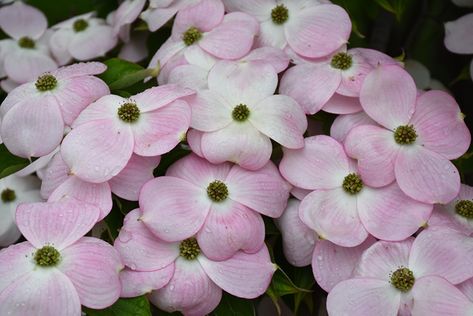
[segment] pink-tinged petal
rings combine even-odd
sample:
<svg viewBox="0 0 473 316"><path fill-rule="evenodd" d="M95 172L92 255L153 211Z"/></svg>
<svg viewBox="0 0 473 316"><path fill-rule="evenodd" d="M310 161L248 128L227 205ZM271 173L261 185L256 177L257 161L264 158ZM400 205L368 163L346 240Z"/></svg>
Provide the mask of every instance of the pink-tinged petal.
<svg viewBox="0 0 473 316"><path fill-rule="evenodd" d="M188 181L173 177L159 177L150 181L144 185L140 193L139 203L144 216L140 217L143 222L157 237L170 242L183 240L192 236L200 230L206 218L210 208L211 201L207 196L205 189L196 186Z"/></svg>
<svg viewBox="0 0 473 316"><path fill-rule="evenodd" d="M209 32L204 34L203 38L197 43L201 48L207 52L219 58L226 59L237 59L246 55L251 49L253 45L253 40L259 28L256 20L252 17L244 13L238 12L226 14L222 23Z"/></svg>
<svg viewBox="0 0 473 316"><path fill-rule="evenodd" d="M15 2L11 5L1 8L0 13L0 28L8 35L16 39L26 36L37 40L46 30L48 25L46 17L41 11L34 7L23 3L24 2Z"/></svg>
<svg viewBox="0 0 473 316"><path fill-rule="evenodd" d="M260 20L269 19L271 11L275 5L274 1L262 0L249 0L245 1L231 0L223 0L227 12L239 11L247 13L252 15L256 17Z"/></svg>
<svg viewBox="0 0 473 316"><path fill-rule="evenodd" d="M134 271L130 269L125 269L120 272L121 290L120 297L126 297L124 298L140 296L151 293L152 290L156 290L161 288L168 284L174 273L174 264L171 264L161 269L152 271Z"/></svg>
<svg viewBox="0 0 473 316"><path fill-rule="evenodd" d="M7 95L1 104L0 109L0 117L4 117L8 111L12 108L17 104L30 98L37 94L37 90L34 83L31 82L20 85L10 92Z"/></svg>
<svg viewBox="0 0 473 316"><path fill-rule="evenodd" d="M177 13L178 7L171 5L170 7L153 9L149 8L141 13L140 18L146 22L150 31L153 32L159 29Z"/></svg>
<svg viewBox="0 0 473 316"><path fill-rule="evenodd" d="M227 176L233 164L225 163L216 165L212 164L206 160L191 154L178 160L169 167L166 172L166 176L177 177L186 180L195 185L202 188L207 188L208 185L215 180L226 181Z"/></svg>
<svg viewBox="0 0 473 316"><path fill-rule="evenodd" d="M408 264L409 260L409 254L412 248L413 238L408 238L403 241L397 242L378 241L366 250L363 253L354 272L357 277L375 278L383 280L386 282L390 282L390 275L400 267L406 267L411 269L411 266ZM417 276L414 271L415 276Z"/></svg>
<svg viewBox="0 0 473 316"><path fill-rule="evenodd" d="M380 65L402 65L402 63L391 57L377 50L364 48L353 48L355 49L350 49L350 52L356 52L360 54L366 62L367 61L372 67L376 67Z"/></svg>
<svg viewBox="0 0 473 316"><path fill-rule="evenodd" d="M222 296L222 292L221 290L219 291L215 291L211 292L209 296L206 297L206 299L195 305L191 307L187 307L181 312L185 315L192 316L197 316L206 315L210 313L210 311L213 311L219 304L221 300Z"/></svg>
<svg viewBox="0 0 473 316"><path fill-rule="evenodd" d="M20 84L12 80L7 78L8 79L1 80L0 83L0 88L6 92L9 93L19 86Z"/></svg>
<svg viewBox="0 0 473 316"><path fill-rule="evenodd" d="M81 303L77 292L73 284L70 279L57 269L41 269L41 271L32 272L20 278L13 283L0 294L0 315L35 315L39 316L62 315L72 315L77 316L81 315Z"/></svg>
<svg viewBox="0 0 473 316"><path fill-rule="evenodd" d="M248 171L236 165L232 168L225 181L229 191L229 197L233 200L238 202L264 215L277 218L281 215L285 208L289 197L290 185L282 178L274 164L269 161L263 168L257 171Z"/></svg>
<svg viewBox="0 0 473 316"><path fill-rule="evenodd" d="M473 304L461 291L444 279L436 276L428 276L416 280L412 292L414 299L414 303L412 309L412 315L423 315L442 316L446 315L465 316L473 314Z"/></svg>
<svg viewBox="0 0 473 316"><path fill-rule="evenodd" d="M71 197L81 201L83 201L96 206L100 209L100 215L97 221L101 220L110 213L113 204L111 192L109 184L106 182L97 184L85 182L74 176L71 176L54 190L49 197L48 202L60 200L67 197Z"/></svg>
<svg viewBox="0 0 473 316"><path fill-rule="evenodd" d="M63 137L64 125L60 110L53 97L49 95L48 96L38 95L17 104L11 109L6 114L2 119L1 130L2 140L11 153L18 156L26 158L43 156L48 154L54 150L60 143Z"/></svg>
<svg viewBox="0 0 473 316"><path fill-rule="evenodd" d="M351 31L351 22L349 17L345 10L339 6L328 4L315 5L317 6L304 9L297 13L293 20L289 20L285 29L287 39L289 44L297 53L306 57L323 57L333 52L347 42L349 36Z"/></svg>
<svg viewBox="0 0 473 316"><path fill-rule="evenodd" d="M181 53L187 47L182 40L171 37L166 42L162 44L158 50L152 58L147 68L155 68L159 63L163 68L163 72L166 65L167 67L167 63L171 61L173 57L174 57Z"/></svg>
<svg viewBox="0 0 473 316"><path fill-rule="evenodd" d="M53 57L58 63L58 65L65 65L71 62L73 58L68 50L68 46L75 32L71 29L59 29L55 30L49 40L49 47Z"/></svg>
<svg viewBox="0 0 473 316"><path fill-rule="evenodd" d="M281 217L275 220L276 223L282 235L283 245L283 251L286 258L289 262L291 264L298 267L306 266L310 264L317 238L317 234L300 220L299 215L299 208L300 202L294 199L290 199L287 207Z"/></svg>
<svg viewBox="0 0 473 316"><path fill-rule="evenodd" d="M183 140L191 122L191 109L187 102L181 100L177 100L172 103L164 107L154 111L140 114L140 118L138 122L132 126L134 138L134 152L139 155L146 156L154 156L161 155L168 152L176 146L179 142Z"/></svg>
<svg viewBox="0 0 473 316"><path fill-rule="evenodd" d="M48 199L52 192L69 178L69 168L64 162L62 158L60 153L56 153L52 158L46 168L44 176L42 177L41 188L41 195L44 199Z"/></svg>
<svg viewBox="0 0 473 316"><path fill-rule="evenodd" d="M242 103L248 105L251 110L258 102L269 96L273 95L276 89L278 81L277 74L273 67L269 64L264 62L253 62L243 63L228 61L219 61L212 69L209 74L208 81L209 89L214 92L219 93L228 102L232 109L237 105Z"/></svg>
<svg viewBox="0 0 473 316"><path fill-rule="evenodd" d="M143 9L146 2L146 0L138 0L136 1L128 1L122 2L118 8L115 13L113 24L115 34L119 33L121 27L134 22Z"/></svg>
<svg viewBox="0 0 473 316"><path fill-rule="evenodd" d="M251 50L242 60L247 61L262 61L271 64L278 74L283 71L286 70L289 64L289 58L287 54L282 50L277 48L271 47L262 47Z"/></svg>
<svg viewBox="0 0 473 316"><path fill-rule="evenodd" d="M466 296L472 301L473 301L473 278L471 278L457 285L457 288Z"/></svg>
<svg viewBox="0 0 473 316"><path fill-rule="evenodd" d="M147 42L149 34L144 32L134 31L131 36L131 40L122 46L118 55L118 58L130 61L136 63L140 62L148 57Z"/></svg>
<svg viewBox="0 0 473 316"><path fill-rule="evenodd" d="M432 228L423 231L415 240L410 255L409 262L409 266L416 277L434 275L442 277L446 279L453 284L457 284L473 277L473 240L469 237L459 232L446 228Z"/></svg>
<svg viewBox="0 0 473 316"><path fill-rule="evenodd" d="M42 173L45 169L48 164L51 160L54 155L58 152L60 147L58 146L57 148L47 155L40 157L33 162L28 165L24 168L17 172L16 173L17 176L22 177L29 175L37 171L39 179L43 179ZM1 121L0 124L1 126Z"/></svg>
<svg viewBox="0 0 473 316"><path fill-rule="evenodd" d="M208 74L208 70L194 65L182 65L174 68L170 73L167 82L170 83L177 84L181 86L197 90L203 90L208 88L207 81Z"/></svg>
<svg viewBox="0 0 473 316"><path fill-rule="evenodd" d="M369 235L363 226L358 215L357 205L356 197L350 195L341 188L328 190L318 190L311 193L304 198L299 208L299 215L302 221L311 228L316 231L321 238L326 239L340 246L347 247L359 246Z"/></svg>
<svg viewBox="0 0 473 316"><path fill-rule="evenodd" d="M335 93L325 104L322 109L326 112L337 114L348 114L357 113L363 110L359 101L359 98L355 97L349 97L345 96Z"/></svg>
<svg viewBox="0 0 473 316"><path fill-rule="evenodd" d="M412 198L425 203L439 203L444 204L449 202L456 197L460 189L460 177L457 169L450 161L440 155L421 146L413 145L412 147L404 148L400 150L395 163L395 171L396 179L401 189L404 193Z"/></svg>
<svg viewBox="0 0 473 316"><path fill-rule="evenodd" d="M162 241L152 234L140 219L141 213L139 209L135 209L127 214L124 220L124 224L120 231L118 238L115 241L114 246L119 252L123 262L127 266L132 270L145 271L152 271L164 268L172 263L179 255L179 248L177 243L170 243Z"/></svg>
<svg viewBox="0 0 473 316"><path fill-rule="evenodd" d="M359 194L357 202L360 218L364 226L368 232L377 238L388 241L402 240L412 235L422 226L426 224L432 212L433 205L419 202L410 198L404 194L396 183L384 187L375 189L365 186Z"/></svg>
<svg viewBox="0 0 473 316"><path fill-rule="evenodd" d="M337 90L339 94L350 97L358 97L364 80L367 74L371 72L373 68L358 52L351 50L347 52L352 56L352 66L347 70L342 72L342 78L341 83Z"/></svg>
<svg viewBox="0 0 473 316"><path fill-rule="evenodd" d="M35 252L35 248L28 242L24 242L15 244L3 249L0 253L0 294L11 285L26 276L36 268L32 257Z"/></svg>
<svg viewBox="0 0 473 316"><path fill-rule="evenodd" d="M202 256L198 257L198 261L211 280L228 293L243 298L255 298L263 294L269 286L272 276L275 271L276 267L271 261L267 247L265 245L256 253L252 254L248 254L241 252L236 253L233 257L225 261L216 262L208 259Z"/></svg>
<svg viewBox="0 0 473 316"><path fill-rule="evenodd" d="M200 157L204 157L201 149L201 143L203 132L198 131L194 129L189 129L186 135L186 139L189 146L193 152L194 153Z"/></svg>
<svg viewBox="0 0 473 316"><path fill-rule="evenodd" d="M208 32L221 23L224 17L224 7L222 2L218 0L201 0L197 4L179 11L177 15L173 26L172 35L179 37L191 27L195 27L202 32Z"/></svg>
<svg viewBox="0 0 473 316"><path fill-rule="evenodd" d="M377 240L369 236L363 243L355 247L344 247L338 246L326 240L322 240L317 242L312 258L312 268L314 276L319 286L323 288L325 291L329 292L340 282L351 278L354 270L363 252L373 244Z"/></svg>
<svg viewBox="0 0 473 316"><path fill-rule="evenodd" d="M62 67L50 73L58 78L63 79L76 77L88 75L95 75L103 73L107 68L105 64L98 62L81 62Z"/></svg>
<svg viewBox="0 0 473 316"><path fill-rule="evenodd" d="M350 173L348 159L341 145L336 141L330 137L322 135L306 138L304 148L295 150L285 149L284 154L279 166L282 175L292 184L300 188L313 190L316 189L329 189L341 187L345 176Z"/></svg>
<svg viewBox="0 0 473 316"><path fill-rule="evenodd" d="M287 148L297 149L304 146L304 142L303 135L307 128L307 118L297 102L290 97L282 95L274 95L263 100L253 107L249 120L259 131Z"/></svg>
<svg viewBox="0 0 473 316"><path fill-rule="evenodd" d="M197 240L204 255L211 260L220 261L230 259L237 251L242 250L248 253L254 253L258 251L264 243L265 233L265 228L262 216L239 203L231 200L213 204L202 228L197 235Z"/></svg>
<svg viewBox="0 0 473 316"><path fill-rule="evenodd" d="M451 229L462 233L466 235L470 235L473 231L469 222L469 220L458 215L454 215L453 213L455 211L453 205L453 212L448 212L443 206L439 205L434 205L434 209L430 218L428 222L428 227L442 227Z"/></svg>
<svg viewBox="0 0 473 316"><path fill-rule="evenodd" d="M74 122L72 127L75 128L81 125L90 121L101 120L110 120L112 119L117 120L117 116L118 108L123 104L127 102L127 99L114 95L105 95L85 108Z"/></svg>
<svg viewBox="0 0 473 316"><path fill-rule="evenodd" d="M139 193L143 185L150 180L154 178L153 171L158 165L161 158L160 156L152 157L144 157L133 154L125 168L108 182L113 193L122 198L132 201L137 201L139 197Z"/></svg>
<svg viewBox="0 0 473 316"><path fill-rule="evenodd" d="M456 20L445 23L445 34L444 43L447 49L452 52L460 54L469 54L473 53L473 40L470 35L470 31L473 27L473 13L465 15Z"/></svg>
<svg viewBox="0 0 473 316"><path fill-rule="evenodd" d="M358 170L362 178L363 182L370 186L377 187L384 186L394 181L395 177L394 166L400 149L400 145L396 144L394 138L394 134L390 131L380 127L371 125L364 125L353 128L346 137L344 143L346 153L352 158L357 159L358 165Z"/></svg>
<svg viewBox="0 0 473 316"><path fill-rule="evenodd" d="M290 46L287 46L287 40L284 26L275 24L270 18L270 13L272 9L268 13L265 21L261 22L260 27L260 32L255 39L255 47L273 47L281 49L285 49ZM273 3L273 7L277 4Z"/></svg>
<svg viewBox="0 0 473 316"><path fill-rule="evenodd" d="M2 219L0 222L0 248L7 247L12 244L13 244L21 237L21 233L16 225L15 220L16 205L10 203L7 204L2 206Z"/></svg>
<svg viewBox="0 0 473 316"><path fill-rule="evenodd" d="M197 305L208 304L206 309L199 315L204 315L209 313L217 306L222 294L221 290L208 276L197 260L189 261L183 258L176 259L174 274L169 283L165 286L157 291L153 291L149 298L152 303L161 309L168 312L181 311L192 308Z"/></svg>
<svg viewBox="0 0 473 316"><path fill-rule="evenodd" d="M105 25L94 25L81 32L76 33L69 44L68 50L72 57L78 60L89 60L98 57L103 56L117 44L117 37L113 33L112 27Z"/></svg>
<svg viewBox="0 0 473 316"><path fill-rule="evenodd" d="M141 112L150 112L168 105L177 99L192 95L196 93L190 89L184 88L174 84L168 84L161 86L150 88L138 94L137 94L130 98L139 106Z"/></svg>
<svg viewBox="0 0 473 316"><path fill-rule="evenodd" d="M346 137L351 130L356 127L362 125L377 125L377 123L373 120L363 111L358 113L353 114L341 115L337 116L337 117L332 124L330 130L330 136L342 143L344 142Z"/></svg>
<svg viewBox="0 0 473 316"><path fill-rule="evenodd" d="M96 206L71 198L55 201L57 202L39 203L25 203L18 206L16 214L16 220L18 227L27 240L33 244L36 248L40 248L49 243L59 250L62 250L75 242L89 231L97 221L100 211Z"/></svg>
<svg viewBox="0 0 473 316"><path fill-rule="evenodd" d="M384 280L358 278L360 279L351 279L338 283L329 294L327 298L327 310L330 315L338 316L345 315L397 315L400 307L401 297L401 293Z"/></svg>
<svg viewBox="0 0 473 316"><path fill-rule="evenodd" d="M233 109L231 104L229 103L219 94L209 90L200 91L194 98L188 99L192 109L191 127L201 131L211 132L216 131L229 125L232 121L232 117L231 113Z"/></svg>
<svg viewBox="0 0 473 316"><path fill-rule="evenodd" d="M118 274L123 267L118 254L114 248L109 244L97 238L85 237L73 244L62 250L61 255L62 259L58 269L64 273L72 282L79 296L82 305L96 309L101 309L111 305L120 297L121 286Z"/></svg>
<svg viewBox="0 0 473 316"><path fill-rule="evenodd" d="M48 54L35 49L20 49L13 51L6 55L4 61L5 71L10 79L19 83L23 83L34 80L43 73L53 70L57 68L57 64Z"/></svg>
<svg viewBox="0 0 473 316"><path fill-rule="evenodd" d="M96 120L83 124L73 129L64 139L62 143L61 150L62 157L68 166L70 167L71 173L88 182L97 183L105 182L118 174L127 164L132 154L134 142L132 133L128 125L121 124L119 125L110 120ZM87 155L83 156L86 151Z"/></svg>
<svg viewBox="0 0 473 316"><path fill-rule="evenodd" d="M293 187L290 193L291 193L292 197L293 196L297 199L301 201L302 200L310 193L312 192L312 190L308 190L299 188L297 187Z"/></svg>
<svg viewBox="0 0 473 316"><path fill-rule="evenodd" d="M360 101L363 108L368 115L378 123L385 127L393 130L399 126L407 124L411 118L414 112L417 93L415 83L409 74L399 66L393 65L381 65L368 74L365 79L360 92Z"/></svg>
<svg viewBox="0 0 473 316"><path fill-rule="evenodd" d="M226 161L230 161L235 163L246 169L255 170L262 168L269 160L272 152L272 147L270 139L261 133L249 123L232 123L224 128L212 133L206 133L202 136L201 149L204 157L212 163L217 164Z"/></svg>
<svg viewBox="0 0 473 316"><path fill-rule="evenodd" d="M418 89L422 90L426 90L430 89L431 74L427 67L421 63L413 59L409 59L404 61L405 68L414 80Z"/></svg>
<svg viewBox="0 0 473 316"><path fill-rule="evenodd" d="M448 93L441 91L429 91L424 93L418 98L415 112L409 124L413 124L418 136L416 142L437 153L448 159L453 159L457 158L466 152L470 144L471 136L467 126L463 120L464 116L455 100Z"/></svg>
<svg viewBox="0 0 473 316"><path fill-rule="evenodd" d="M341 80L341 76L340 72L333 69L325 63L317 64L301 64L293 67L286 71L281 80L279 91L282 94L287 95L295 99L307 114L314 114L320 110L329 100L333 95L340 84Z"/></svg>

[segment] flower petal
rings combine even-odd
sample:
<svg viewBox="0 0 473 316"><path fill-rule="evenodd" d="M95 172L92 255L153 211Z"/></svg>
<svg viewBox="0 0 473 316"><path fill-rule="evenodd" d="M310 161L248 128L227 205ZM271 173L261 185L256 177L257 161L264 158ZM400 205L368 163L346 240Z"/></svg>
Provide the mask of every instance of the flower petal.
<svg viewBox="0 0 473 316"><path fill-rule="evenodd" d="M331 126L330 131L330 136L342 143L344 143L346 137L351 130L356 127L362 125L377 125L377 123L373 120L363 111L357 113L351 114L339 115L334 121Z"/></svg>
<svg viewBox="0 0 473 316"><path fill-rule="evenodd" d="M473 278L471 278L461 283L456 286L461 292L471 300L469 301L473 301Z"/></svg>
<svg viewBox="0 0 473 316"><path fill-rule="evenodd" d="M105 95L85 108L74 122L72 127L75 128L83 124L91 121L100 120L111 120L118 121L117 116L119 107L123 104L126 103L126 99L116 95Z"/></svg>
<svg viewBox="0 0 473 316"><path fill-rule="evenodd" d="M269 63L273 66L277 73L280 73L287 69L289 62L289 58L286 53L282 50L274 47L260 47L252 50L241 60L246 61L261 61Z"/></svg>
<svg viewBox="0 0 473 316"><path fill-rule="evenodd" d="M191 126L192 127L200 131L204 131L209 132L218 130L227 126L231 123L232 119L231 113L232 109L231 105L219 94L209 90L202 90L193 98L189 100L192 109Z"/></svg>
<svg viewBox="0 0 473 316"><path fill-rule="evenodd" d="M166 85L162 85L157 87L153 87L133 96L132 99L134 101L138 104L141 112L149 112L163 107L170 104L177 99L192 95L196 93L190 89L184 88L174 84L168 84Z"/></svg>
<svg viewBox="0 0 473 316"><path fill-rule="evenodd" d="M469 54L473 53L473 40L470 35L470 31L473 26L473 13L464 15L456 20L445 23L445 34L444 43L447 49L452 52L460 54Z"/></svg>
<svg viewBox="0 0 473 316"><path fill-rule="evenodd" d="M95 75L103 73L107 69L106 65L100 62L80 62L71 65L65 66L51 72L51 73L58 78L63 79L89 75Z"/></svg>
<svg viewBox="0 0 473 316"><path fill-rule="evenodd" d="M342 94L335 93L325 104L323 107L323 111L330 113L339 114L348 114L357 113L363 110L359 101L359 98L355 97L349 97L341 95Z"/></svg>
<svg viewBox="0 0 473 316"><path fill-rule="evenodd" d="M45 168L44 176L42 177L41 188L41 195L44 199L48 199L52 192L63 183L70 177L69 172L69 168L64 162L60 153L56 153L52 158Z"/></svg>
<svg viewBox="0 0 473 316"><path fill-rule="evenodd" d="M162 269L151 271L134 271L130 269L125 269L120 272L121 290L120 297L134 297L149 294L152 290L156 290L161 288L168 284L174 273L175 268L174 264L170 264Z"/></svg>
<svg viewBox="0 0 473 316"><path fill-rule="evenodd" d="M191 27L195 27L202 32L207 32L213 29L222 22L224 15L224 7L222 1L212 0L202 0L196 4L179 11L177 15L174 23L172 32L173 36L180 36Z"/></svg>
<svg viewBox="0 0 473 316"><path fill-rule="evenodd" d="M5 71L10 79L19 83L23 83L35 80L39 75L57 68L57 64L47 53L34 49L23 49L19 48L12 51L6 55L4 61Z"/></svg>
<svg viewBox="0 0 473 316"><path fill-rule="evenodd" d="M72 57L80 61L89 60L98 57L103 56L117 44L117 38L113 33L112 27L105 24L98 24L90 27L81 32L75 33L75 36L71 40L68 46L68 50Z"/></svg>
<svg viewBox="0 0 473 316"><path fill-rule="evenodd" d="M32 6L25 4L22 2L15 2L11 5L2 7L0 11L0 28L8 35L16 39L27 36L33 39L38 39L46 30L48 25L47 20L43 12Z"/></svg>
<svg viewBox="0 0 473 316"><path fill-rule="evenodd" d="M22 243L15 244L3 249L0 253L0 293L23 278L33 271L36 267L32 258L35 251L35 248L28 242L20 242Z"/></svg>

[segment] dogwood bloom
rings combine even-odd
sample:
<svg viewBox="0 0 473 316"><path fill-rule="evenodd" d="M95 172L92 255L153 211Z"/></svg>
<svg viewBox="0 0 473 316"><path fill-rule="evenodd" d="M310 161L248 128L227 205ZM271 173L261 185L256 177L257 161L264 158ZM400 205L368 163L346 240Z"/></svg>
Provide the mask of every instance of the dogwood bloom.
<svg viewBox="0 0 473 316"><path fill-rule="evenodd" d="M153 235L142 222L140 209L136 209L125 216L124 225L114 245L119 252L127 268L120 275L123 287L121 297L139 296L152 291L149 297L151 302L160 308L169 312L180 311L186 315L204 315L209 313L219 304L223 290L233 295L244 298L255 298L263 294L269 285L276 266L271 263L268 250L264 244L255 254L248 254L240 251L227 260L221 261L210 260L201 249L197 240L193 237L173 242L165 242Z"/></svg>
<svg viewBox="0 0 473 316"><path fill-rule="evenodd" d="M140 17L146 22L150 31L153 32L160 28L175 15L179 11L193 5L198 3L201 0L184 0L186 1L178 0L150 0L149 5L147 9L141 13Z"/></svg>
<svg viewBox="0 0 473 316"><path fill-rule="evenodd" d="M204 254L212 260L226 260L240 250L250 253L258 251L264 243L264 223L259 213L273 217L279 217L285 208L289 194L290 186L283 180L274 164L269 162L259 171L249 171L229 163L214 165L194 155L189 155L173 164L167 171L166 176L153 179L144 186L140 194L139 204L143 214L141 221L160 239L171 242L181 240L195 236Z"/></svg>
<svg viewBox="0 0 473 316"><path fill-rule="evenodd" d="M21 203L28 202L35 202L42 201L41 197L39 194L39 182L37 178L33 176L20 177L15 175L10 175L10 176L0 179L0 207L2 214L0 220L0 247L5 247L13 243L18 240L21 234L17 227L15 220L15 214L17 206Z"/></svg>
<svg viewBox="0 0 473 316"><path fill-rule="evenodd" d="M360 95L361 104L365 112L382 127L366 125L354 128L346 137L345 146L348 155L358 160L358 167L362 180L368 185L378 187L392 183L395 179L404 193L414 199L427 203L448 203L457 195L460 188L460 179L457 168L448 160L458 158L467 150L470 144L471 137L458 105L450 95L442 91L429 91L417 96L415 83L405 70L397 66L379 66L366 77Z"/></svg>
<svg viewBox="0 0 473 316"><path fill-rule="evenodd" d="M116 11L114 12L111 25L113 26L114 35L119 36L122 41L127 42L130 40L130 27L133 22L137 19L141 12L147 0L124 0L120 5Z"/></svg>
<svg viewBox="0 0 473 316"><path fill-rule="evenodd" d="M70 65L41 75L33 82L23 84L8 94L0 107L2 119L1 129L2 139L9 151L18 156L27 158L44 156L56 149L63 137L65 127L70 126L82 110L92 102L109 93L109 88L103 81L93 75L101 73L107 68L104 64L95 62Z"/></svg>
<svg viewBox="0 0 473 316"><path fill-rule="evenodd" d="M330 131L330 136L335 139L341 143L344 143L346 137L350 131L354 128L358 126L365 125L373 125L377 126L378 124L372 119L363 111L353 114L339 115L334 121L331 126Z"/></svg>
<svg viewBox="0 0 473 316"><path fill-rule="evenodd" d="M0 315L21 315L32 314L40 316L61 315L81 315L81 305L96 309L100 309L110 306L118 299L121 287L118 273L123 267L118 254L113 247L100 239L83 237L94 225L99 215L99 210L95 207L70 198L59 202L22 204L17 208L16 219L19 229L27 241L9 247L0 251Z"/></svg>
<svg viewBox="0 0 473 316"><path fill-rule="evenodd" d="M114 95L106 95L90 105L81 113L72 126L72 131L64 138L61 148L62 157L72 173L85 182L99 183L107 181L121 172L129 161L133 153L143 156L156 156L166 153L176 146L183 138L190 124L190 106L181 98L195 94L192 90L181 88L175 85L165 85L148 89L127 99ZM87 151L86 157L82 154Z"/></svg>
<svg viewBox="0 0 473 316"><path fill-rule="evenodd" d="M465 15L456 20L445 23L445 34L444 43L447 49L452 52L459 54L473 54L473 40L471 36L470 37L470 32L473 26L473 13ZM473 59L470 65L470 74L473 81Z"/></svg>
<svg viewBox="0 0 473 316"><path fill-rule="evenodd" d="M472 255L473 240L457 232L447 229L429 229L419 234L415 240L411 238L398 242L379 241L366 250L360 259L354 278L338 283L329 294L327 300L327 309L329 314L334 316L350 314L354 316L395 315L399 314L406 315L468 315L473 312L472 304L454 285L469 279L473 274Z"/></svg>

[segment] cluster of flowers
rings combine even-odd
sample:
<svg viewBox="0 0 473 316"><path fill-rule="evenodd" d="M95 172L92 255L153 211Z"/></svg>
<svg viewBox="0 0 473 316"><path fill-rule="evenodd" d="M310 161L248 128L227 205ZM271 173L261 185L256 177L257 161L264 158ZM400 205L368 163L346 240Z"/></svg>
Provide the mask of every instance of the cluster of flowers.
<svg viewBox="0 0 473 316"><path fill-rule="evenodd" d="M106 70L99 62L79 63L36 75L35 79L12 90L0 106L1 138L10 152L24 158L39 157L29 167L1 181L1 199L9 205L10 222L1 224L2 246L14 242L21 234L28 240L0 251L0 314L23 315L33 311L37 315L79 315L81 306L104 309L119 298L148 294L152 303L166 311L180 311L186 315L205 315L219 304L223 291L242 298L255 298L265 293L276 267L265 244L264 216L274 218L282 233L285 256L294 266L312 265L315 279L328 293L327 309L330 315L396 315L469 315L473 309L473 188L461 184L459 173L451 161L467 151L471 137L456 101L444 91L418 91L412 78L395 59L370 49L345 48L351 29L350 18L342 8L324 1L227 0L173 1L150 1L150 8L141 14L153 31L177 13L170 36L149 63L151 67L160 62L159 86L127 98L111 94L106 84L94 76ZM139 203L139 208L128 213L113 247L98 238L82 237L112 210L112 194ZM329 135L311 135L306 115L321 111L338 114ZM192 152L169 167L165 176L152 178L161 157L186 140ZM113 17L127 28L139 15L145 1L124 1ZM56 37L71 40L78 25L107 28L90 15L62 23ZM20 10L18 16L32 14L26 5L16 3L1 10ZM85 60L105 53L95 39ZM270 159L275 145L283 148L283 156L278 166ZM29 173L35 172L41 180L41 190L36 190ZM17 22L8 19L0 26L10 35L7 25L18 26ZM82 44L68 45L70 60ZM16 37L27 36L36 39L42 34L22 33ZM48 202L22 203L36 201L39 195Z"/></svg>

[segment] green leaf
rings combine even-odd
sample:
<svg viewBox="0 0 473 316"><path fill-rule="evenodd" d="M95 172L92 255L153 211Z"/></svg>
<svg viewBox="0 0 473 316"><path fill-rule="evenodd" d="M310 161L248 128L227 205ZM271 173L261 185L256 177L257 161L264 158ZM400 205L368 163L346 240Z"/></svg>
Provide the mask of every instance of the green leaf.
<svg viewBox="0 0 473 316"><path fill-rule="evenodd" d="M20 170L27 166L29 163L28 159L21 158L14 155L10 153L4 144L0 144L0 178L3 178Z"/></svg>
<svg viewBox="0 0 473 316"><path fill-rule="evenodd" d="M252 316L256 315L254 304L251 300L243 299L232 296L226 293L224 293L221 301L217 308L213 311L212 316Z"/></svg>
<svg viewBox="0 0 473 316"><path fill-rule="evenodd" d="M401 21L401 19L408 3L408 0L376 0L377 3L387 11L393 13L398 21Z"/></svg>
<svg viewBox="0 0 473 316"><path fill-rule="evenodd" d="M120 90L131 86L143 80L148 77L156 77L159 73L160 68L159 64L154 68L145 69L141 66L137 64L117 58L112 58L104 62L107 66L107 70L98 76L108 84L111 90Z"/></svg>
<svg viewBox="0 0 473 316"><path fill-rule="evenodd" d="M106 309L98 310L91 309L84 307L83 310L88 316L151 316L151 312L149 302L144 296L139 296L141 297L123 299L121 298L114 304Z"/></svg>

